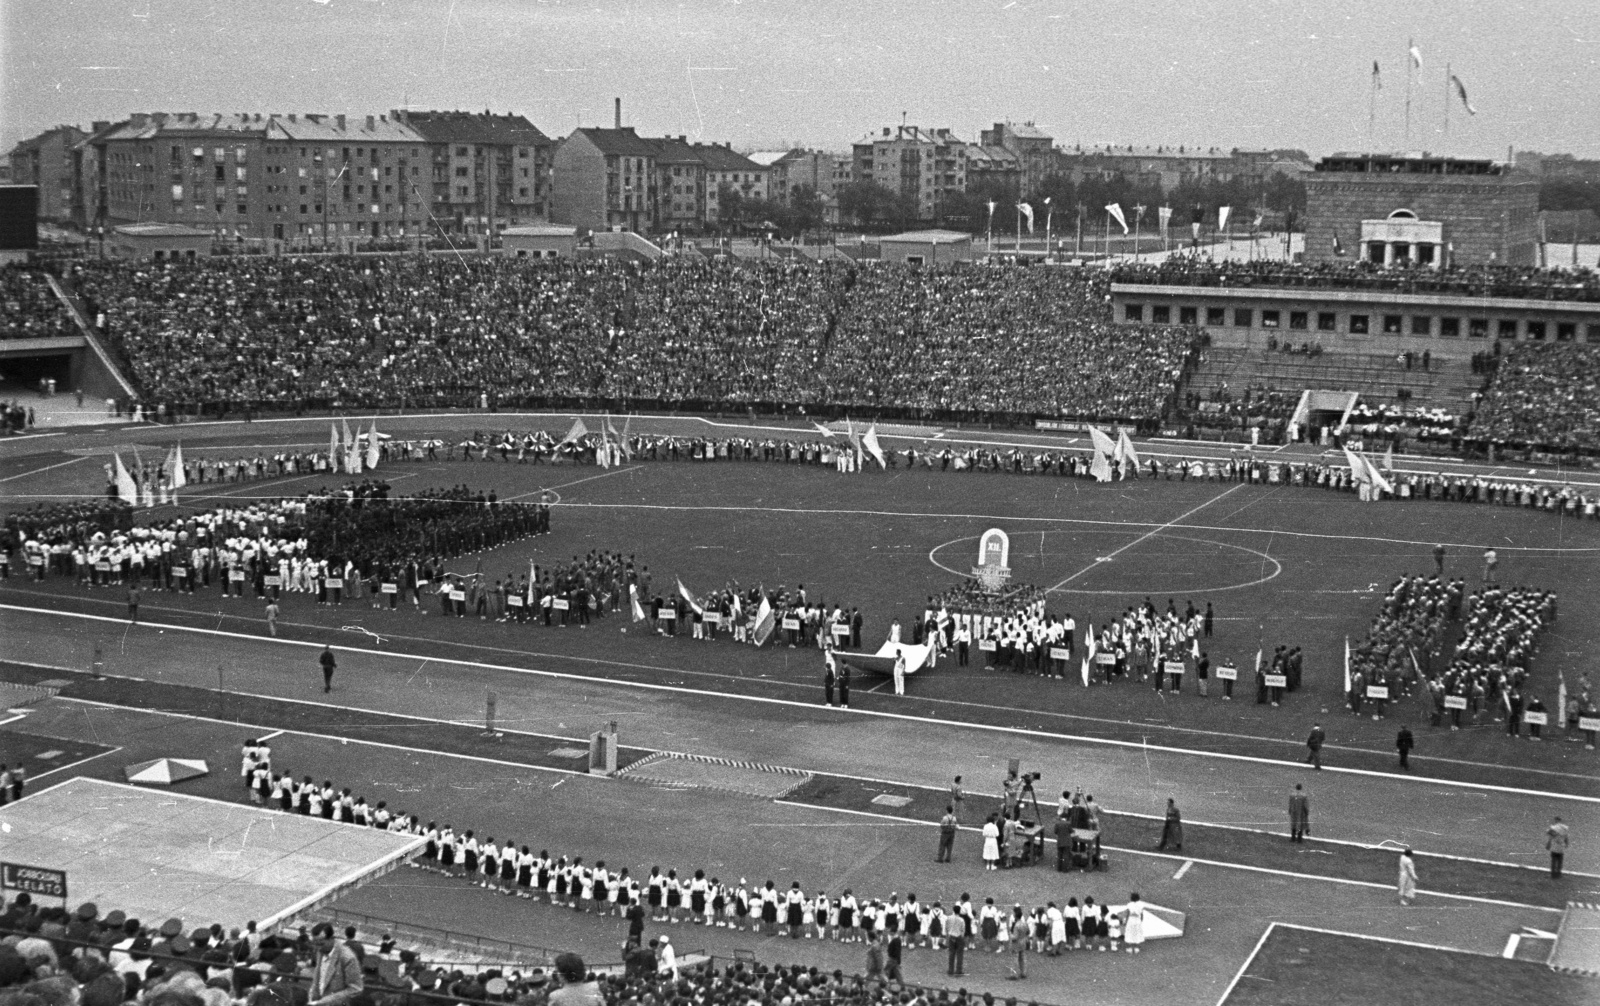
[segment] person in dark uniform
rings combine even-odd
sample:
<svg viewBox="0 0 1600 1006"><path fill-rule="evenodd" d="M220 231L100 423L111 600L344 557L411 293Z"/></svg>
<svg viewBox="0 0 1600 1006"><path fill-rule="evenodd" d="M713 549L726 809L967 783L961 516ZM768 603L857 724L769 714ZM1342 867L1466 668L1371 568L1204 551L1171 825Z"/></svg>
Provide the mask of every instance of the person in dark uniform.
<svg viewBox="0 0 1600 1006"><path fill-rule="evenodd" d="M1435 560L1437 575L1442 578L1444 573L1446 552L1444 544L1436 544L1433 548L1433 555Z"/></svg>
<svg viewBox="0 0 1600 1006"><path fill-rule="evenodd" d="M852 649L860 650L862 644L861 639L863 624L863 620L862 616L857 608L852 608L851 621L850 620L851 632L851 643Z"/></svg>
<svg viewBox="0 0 1600 1006"><path fill-rule="evenodd" d="M331 692L331 684L336 666L336 660L330 646L326 645L319 657L319 662L321 666L325 685L324 689L325 693Z"/></svg>
<svg viewBox="0 0 1600 1006"><path fill-rule="evenodd" d="M836 680L835 662L831 646L825 652L824 693L826 706L834 706L834 695Z"/></svg>
<svg viewBox="0 0 1600 1006"><path fill-rule="evenodd" d="M1203 633L1204 637L1209 638L1213 636L1213 627L1214 615L1212 603L1208 601L1205 610L1203 622Z"/></svg>
<svg viewBox="0 0 1600 1006"><path fill-rule="evenodd" d="M849 708L850 684L850 668L847 663L840 666L837 678L840 707Z"/></svg>
<svg viewBox="0 0 1600 1006"><path fill-rule="evenodd" d="M1408 725L1402 725L1397 735L1396 746L1399 757L1399 765L1403 769L1410 771L1409 755L1415 744L1413 735Z"/></svg>

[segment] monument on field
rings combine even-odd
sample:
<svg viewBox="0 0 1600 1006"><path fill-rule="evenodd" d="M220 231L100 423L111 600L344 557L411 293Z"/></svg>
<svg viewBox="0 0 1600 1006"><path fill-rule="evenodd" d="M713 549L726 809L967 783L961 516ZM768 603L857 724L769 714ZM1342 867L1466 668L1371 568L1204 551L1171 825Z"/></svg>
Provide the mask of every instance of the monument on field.
<svg viewBox="0 0 1600 1006"><path fill-rule="evenodd" d="M1008 566L1009 554L1009 537L1003 530L992 528L984 533L979 540L977 565L972 569L972 576L990 593L999 593L1010 578L1011 572Z"/></svg>

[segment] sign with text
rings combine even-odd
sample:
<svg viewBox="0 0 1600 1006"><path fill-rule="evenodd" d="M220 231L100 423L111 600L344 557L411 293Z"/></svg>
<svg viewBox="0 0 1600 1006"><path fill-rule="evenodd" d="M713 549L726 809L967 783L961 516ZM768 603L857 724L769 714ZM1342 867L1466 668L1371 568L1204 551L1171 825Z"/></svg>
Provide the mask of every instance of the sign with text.
<svg viewBox="0 0 1600 1006"><path fill-rule="evenodd" d="M1544 711L1531 711L1523 713L1522 718L1523 722L1530 725L1544 726L1548 724L1548 713Z"/></svg>
<svg viewBox="0 0 1600 1006"><path fill-rule="evenodd" d="M280 587L282 584L282 578L278 575L269 575L264 577L264 585L270 587Z"/></svg>
<svg viewBox="0 0 1600 1006"><path fill-rule="evenodd" d="M26 892L33 895L67 899L67 873L62 870L9 863L0 863L0 888Z"/></svg>
<svg viewBox="0 0 1600 1006"><path fill-rule="evenodd" d="M1049 658L1053 660L1068 660L1071 656L1070 650L1062 647L1050 647L1049 652Z"/></svg>
<svg viewBox="0 0 1600 1006"><path fill-rule="evenodd" d="M555 598L552 602L552 606L553 610L565 611L570 610L570 601L566 598ZM666 611L671 609L662 609Z"/></svg>
<svg viewBox="0 0 1600 1006"><path fill-rule="evenodd" d="M1237 681L1238 676L1238 671L1236 667L1230 666L1216 668L1215 675L1219 680Z"/></svg>
<svg viewBox="0 0 1600 1006"><path fill-rule="evenodd" d="M998 649L996 640L990 639L983 639L978 642L978 647L980 651L989 652L994 652Z"/></svg>
<svg viewBox="0 0 1600 1006"><path fill-rule="evenodd" d="M1183 661L1175 661L1169 660L1163 662L1163 672L1170 675L1180 675L1184 673L1185 669L1185 665Z"/></svg>
<svg viewBox="0 0 1600 1006"><path fill-rule="evenodd" d="M789 631L798 631L800 628L800 622L798 618L786 617L782 621L782 629Z"/></svg>
<svg viewBox="0 0 1600 1006"><path fill-rule="evenodd" d="M1282 674L1269 674L1264 675L1264 682L1266 687L1271 688L1287 688L1287 676Z"/></svg>
<svg viewBox="0 0 1600 1006"><path fill-rule="evenodd" d="M1467 700L1465 696L1444 696L1444 708L1448 710L1465 710L1467 707Z"/></svg>
<svg viewBox="0 0 1600 1006"><path fill-rule="evenodd" d="M1366 689L1366 698L1372 700L1389 700L1389 687L1381 685L1368 685Z"/></svg>
<svg viewBox="0 0 1600 1006"><path fill-rule="evenodd" d="M702 617L703 623L707 625L719 625L721 621L721 616L719 612L705 611Z"/></svg>
<svg viewBox="0 0 1600 1006"><path fill-rule="evenodd" d="M1115 654L1108 652L1101 652L1097 654L1095 659L1097 664L1105 666L1114 665L1116 661Z"/></svg>
<svg viewBox="0 0 1600 1006"><path fill-rule="evenodd" d="M1600 732L1600 716L1579 716L1579 729L1584 731L1593 732Z"/></svg>
<svg viewBox="0 0 1600 1006"><path fill-rule="evenodd" d="M395 583L383 583L381 586L381 593L386 594L398 594L398 585Z"/></svg>

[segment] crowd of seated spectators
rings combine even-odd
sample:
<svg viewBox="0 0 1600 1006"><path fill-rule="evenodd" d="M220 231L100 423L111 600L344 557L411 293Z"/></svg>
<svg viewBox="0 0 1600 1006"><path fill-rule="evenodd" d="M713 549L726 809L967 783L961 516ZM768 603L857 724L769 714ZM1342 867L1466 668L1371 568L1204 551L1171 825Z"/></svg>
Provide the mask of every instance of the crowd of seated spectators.
<svg viewBox="0 0 1600 1006"><path fill-rule="evenodd" d="M684 260L651 265L595 260L532 263L500 258L408 257L350 259L237 259L196 263L79 263L68 276L149 401L181 405L440 406L595 401L675 407L776 406L815 410L869 407L882 413L1038 413L1155 419L1168 403L1194 349L1194 334L1176 327L1128 328L1112 324L1105 272L1087 270L964 268L933 272L896 266L774 261L735 264Z"/></svg>
<svg viewBox="0 0 1600 1006"><path fill-rule="evenodd" d="M1594 449L1600 446L1600 348L1574 343L1525 343L1518 343L1500 358L1492 379L1479 404L1468 434L1475 439L1497 442L1540 445L1549 447Z"/></svg>
<svg viewBox="0 0 1600 1006"><path fill-rule="evenodd" d="M1401 293L1440 294L1578 301L1600 301L1600 274L1588 268L1549 268L1489 264L1459 265L1444 269L1421 266L1395 268L1364 261L1301 263L1278 261L1216 261L1187 257L1174 257L1159 263L1124 263L1111 271L1113 282L1223 287L1308 287L1380 290Z"/></svg>
<svg viewBox="0 0 1600 1006"><path fill-rule="evenodd" d="M39 338L77 335L78 331L70 315L50 287L47 277L40 271L12 265L0 266L0 329L0 339Z"/></svg>

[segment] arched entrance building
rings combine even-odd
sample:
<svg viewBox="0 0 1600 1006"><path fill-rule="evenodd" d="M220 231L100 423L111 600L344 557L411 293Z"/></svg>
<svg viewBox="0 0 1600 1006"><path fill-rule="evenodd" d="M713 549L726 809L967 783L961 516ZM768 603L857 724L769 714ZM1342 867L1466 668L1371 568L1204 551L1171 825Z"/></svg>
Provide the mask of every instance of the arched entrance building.
<svg viewBox="0 0 1600 1006"><path fill-rule="evenodd" d="M1407 265L1437 269L1447 264L1447 247L1444 241L1444 225L1442 221L1421 220L1415 212L1407 208L1395 209L1384 219L1366 219L1361 221L1361 247L1364 258L1371 263L1384 266Z"/></svg>

